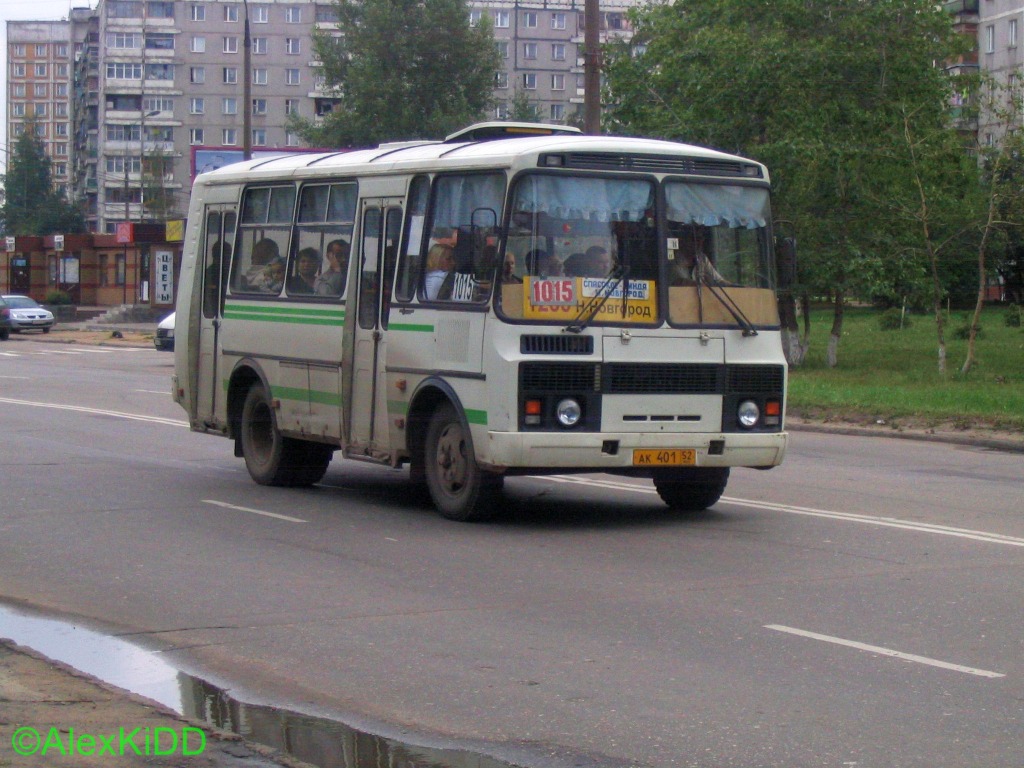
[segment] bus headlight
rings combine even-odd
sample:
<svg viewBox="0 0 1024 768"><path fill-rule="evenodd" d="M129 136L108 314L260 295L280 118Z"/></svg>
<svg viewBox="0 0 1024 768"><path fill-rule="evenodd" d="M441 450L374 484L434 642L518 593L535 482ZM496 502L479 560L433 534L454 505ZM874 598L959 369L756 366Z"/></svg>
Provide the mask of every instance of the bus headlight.
<svg viewBox="0 0 1024 768"><path fill-rule="evenodd" d="M582 415L582 410L580 405L575 399L567 398L562 400L557 404L556 411L556 416L560 424L565 427L572 427L579 423Z"/></svg>
<svg viewBox="0 0 1024 768"><path fill-rule="evenodd" d="M746 428L752 428L757 425L760 417L760 409L754 401L746 400L739 404L737 411L737 417L740 425Z"/></svg>

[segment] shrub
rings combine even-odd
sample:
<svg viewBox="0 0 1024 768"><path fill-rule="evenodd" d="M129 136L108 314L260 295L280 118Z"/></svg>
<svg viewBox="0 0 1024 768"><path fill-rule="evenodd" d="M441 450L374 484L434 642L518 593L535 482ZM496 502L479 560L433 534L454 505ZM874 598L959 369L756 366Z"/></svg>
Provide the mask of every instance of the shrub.
<svg viewBox="0 0 1024 768"><path fill-rule="evenodd" d="M970 335L971 326L970 323L966 323L954 329L953 334L954 338L961 340L968 340ZM983 338L984 336L983 328L978 325L976 338Z"/></svg>
<svg viewBox="0 0 1024 768"><path fill-rule="evenodd" d="M896 330L900 330L911 327L911 322L910 317L906 315L897 307L892 307L879 315L879 325L880 329L885 331Z"/></svg>
<svg viewBox="0 0 1024 768"><path fill-rule="evenodd" d="M1009 327L1021 327L1022 323L1022 315L1024 315L1024 308L1016 304L1010 304L1004 317L1005 324Z"/></svg>
<svg viewBox="0 0 1024 768"><path fill-rule="evenodd" d="M46 294L44 303L50 305L70 305L72 302L71 296L66 292L58 290L52 290Z"/></svg>

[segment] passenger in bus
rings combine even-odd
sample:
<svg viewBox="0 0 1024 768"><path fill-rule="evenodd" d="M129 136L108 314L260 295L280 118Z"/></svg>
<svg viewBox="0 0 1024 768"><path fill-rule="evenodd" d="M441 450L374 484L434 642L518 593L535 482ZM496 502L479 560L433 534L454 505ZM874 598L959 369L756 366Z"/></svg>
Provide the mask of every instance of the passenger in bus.
<svg viewBox="0 0 1024 768"><path fill-rule="evenodd" d="M426 298L430 300L445 299L450 296L453 279L453 272L455 267L454 250L451 246L444 243L436 243L429 249L426 261L425 292Z"/></svg>
<svg viewBox="0 0 1024 768"><path fill-rule="evenodd" d="M695 283L703 283L720 284L728 282L717 270L707 254L705 246L706 239L702 227L687 227L683 237L679 238L679 249L675 251L675 258L670 269L670 285L691 285Z"/></svg>
<svg viewBox="0 0 1024 768"><path fill-rule="evenodd" d="M593 245L586 251L583 263L584 277L605 277L609 275L613 269L614 263L611 255L604 247L597 245Z"/></svg>
<svg viewBox="0 0 1024 768"><path fill-rule="evenodd" d="M283 257L278 256L274 259L265 267L264 274L264 287L261 292L273 294L279 294L284 286L286 274L286 263Z"/></svg>
<svg viewBox="0 0 1024 768"><path fill-rule="evenodd" d="M339 238L330 242L326 248L327 268L316 278L314 286L314 294L321 296L340 296L344 291L349 264L350 252L350 244L346 241Z"/></svg>
<svg viewBox="0 0 1024 768"><path fill-rule="evenodd" d="M528 252L525 258L526 266L529 274L543 278L563 276L563 267L561 262L555 254L548 254L545 250L537 248Z"/></svg>
<svg viewBox="0 0 1024 768"><path fill-rule="evenodd" d="M321 265L321 259L317 249L309 247L300 250L296 256L296 272L287 281L287 291L289 295L296 294L313 294L316 278Z"/></svg>
<svg viewBox="0 0 1024 768"><path fill-rule="evenodd" d="M563 269L565 276L578 277L586 276L586 270L585 266L586 256L583 252L572 253L564 262Z"/></svg>
<svg viewBox="0 0 1024 768"><path fill-rule="evenodd" d="M261 292L269 292L266 280L268 265L275 259L280 258L279 246L273 239L263 238L253 246L251 257L251 265L244 277L244 288Z"/></svg>

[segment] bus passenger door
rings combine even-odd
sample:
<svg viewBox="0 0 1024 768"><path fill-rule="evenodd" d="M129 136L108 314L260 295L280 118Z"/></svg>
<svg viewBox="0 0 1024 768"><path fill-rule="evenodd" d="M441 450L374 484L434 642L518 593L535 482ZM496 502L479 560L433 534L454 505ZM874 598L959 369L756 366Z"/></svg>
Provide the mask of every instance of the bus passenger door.
<svg viewBox="0 0 1024 768"><path fill-rule="evenodd" d="M388 451L388 439L385 383L386 341L380 318L389 306L395 260L402 221L401 199L376 199L363 202L357 291L355 310L357 314L353 349L351 395L347 406L350 428L349 442L355 454L374 455L374 450Z"/></svg>
<svg viewBox="0 0 1024 768"><path fill-rule="evenodd" d="M206 208L204 224L201 256L202 284L202 302L200 322L200 334L196 389L197 417L201 422L210 425L221 425L226 422L226 414L222 414L218 421L217 407L223 408L223 391L217 377L223 373L217 369L220 350L220 329L224 306L224 293L229 266L237 214L234 206L222 205L211 205Z"/></svg>

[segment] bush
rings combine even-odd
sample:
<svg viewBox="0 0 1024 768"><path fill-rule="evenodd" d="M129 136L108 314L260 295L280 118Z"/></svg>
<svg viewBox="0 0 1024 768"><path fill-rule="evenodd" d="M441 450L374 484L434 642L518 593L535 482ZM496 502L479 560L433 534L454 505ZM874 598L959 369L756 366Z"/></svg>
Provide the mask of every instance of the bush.
<svg viewBox="0 0 1024 768"><path fill-rule="evenodd" d="M910 317L906 315L897 307L892 307L879 315L878 321L880 329L884 331L900 330L911 327L911 322Z"/></svg>
<svg viewBox="0 0 1024 768"><path fill-rule="evenodd" d="M970 335L971 326L970 323L966 323L958 327L953 332L954 338L960 340L968 340ZM984 336L983 327L978 326L976 338L983 338Z"/></svg>
<svg viewBox="0 0 1024 768"><path fill-rule="evenodd" d="M57 306L62 305L70 305L72 302L71 296L66 292L58 290L52 290L46 294L44 304L51 305Z"/></svg>
<svg viewBox="0 0 1024 768"><path fill-rule="evenodd" d="M1014 304L1010 304L1004 318L1005 325L1009 327L1021 327L1022 323L1022 315L1024 315L1024 310L1020 305Z"/></svg>

